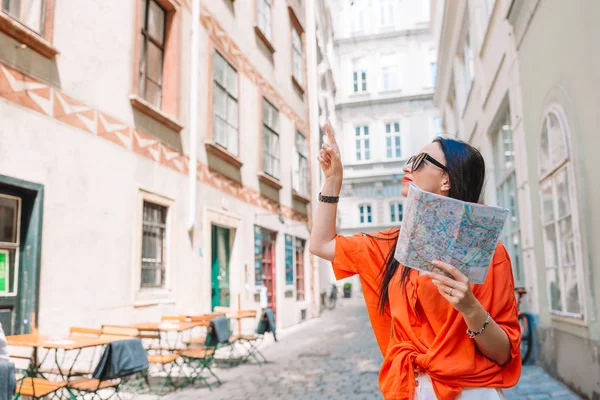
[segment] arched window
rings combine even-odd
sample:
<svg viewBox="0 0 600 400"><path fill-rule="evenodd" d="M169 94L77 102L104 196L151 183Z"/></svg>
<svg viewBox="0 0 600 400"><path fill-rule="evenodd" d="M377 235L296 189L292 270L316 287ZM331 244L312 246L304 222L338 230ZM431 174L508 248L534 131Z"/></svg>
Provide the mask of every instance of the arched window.
<svg viewBox="0 0 600 400"><path fill-rule="evenodd" d="M581 260L576 239L578 235L576 221L577 202L574 194L573 167L570 157L568 129L565 120L564 114L559 108L554 107L545 115L541 129L538 160L540 184L541 217L543 232L547 285L551 311L558 314L574 316L581 316L583 312L581 289Z"/></svg>

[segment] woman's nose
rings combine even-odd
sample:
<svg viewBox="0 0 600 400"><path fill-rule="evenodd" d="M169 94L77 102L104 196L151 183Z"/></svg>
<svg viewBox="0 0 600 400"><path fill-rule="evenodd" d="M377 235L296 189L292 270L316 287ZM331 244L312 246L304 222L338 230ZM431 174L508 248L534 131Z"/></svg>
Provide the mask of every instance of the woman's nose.
<svg viewBox="0 0 600 400"><path fill-rule="evenodd" d="M402 169L403 172L407 174L408 173L412 172L412 170L409 164L406 164Z"/></svg>

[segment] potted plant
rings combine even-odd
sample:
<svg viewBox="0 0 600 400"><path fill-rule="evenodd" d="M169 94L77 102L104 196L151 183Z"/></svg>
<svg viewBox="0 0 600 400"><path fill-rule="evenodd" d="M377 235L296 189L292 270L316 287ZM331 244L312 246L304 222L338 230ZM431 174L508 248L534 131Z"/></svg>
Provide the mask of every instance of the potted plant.
<svg viewBox="0 0 600 400"><path fill-rule="evenodd" d="M352 284L348 282L344 284L343 289L344 298L350 298L351 296L351 294Z"/></svg>

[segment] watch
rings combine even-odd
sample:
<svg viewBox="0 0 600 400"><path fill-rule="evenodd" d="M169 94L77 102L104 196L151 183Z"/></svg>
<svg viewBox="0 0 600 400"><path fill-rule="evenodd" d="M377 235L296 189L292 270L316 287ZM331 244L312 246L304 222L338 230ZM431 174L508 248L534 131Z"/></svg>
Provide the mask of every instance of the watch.
<svg viewBox="0 0 600 400"><path fill-rule="evenodd" d="M329 203L338 203L340 198L339 196L324 196L320 193L319 192L318 199L320 202Z"/></svg>

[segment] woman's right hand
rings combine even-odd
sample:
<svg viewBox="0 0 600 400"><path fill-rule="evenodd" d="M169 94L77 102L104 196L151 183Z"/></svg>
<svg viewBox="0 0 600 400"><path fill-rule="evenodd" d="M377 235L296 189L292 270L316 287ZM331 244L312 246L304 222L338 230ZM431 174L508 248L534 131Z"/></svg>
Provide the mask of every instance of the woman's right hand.
<svg viewBox="0 0 600 400"><path fill-rule="evenodd" d="M330 125L326 124L324 128L326 132L329 144L324 143L317 159L319 162L326 179L333 178L339 179L341 181L343 177L343 168L339 149L332 129Z"/></svg>

